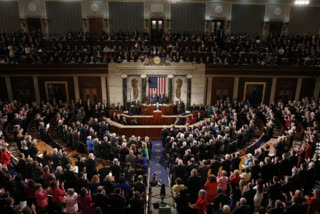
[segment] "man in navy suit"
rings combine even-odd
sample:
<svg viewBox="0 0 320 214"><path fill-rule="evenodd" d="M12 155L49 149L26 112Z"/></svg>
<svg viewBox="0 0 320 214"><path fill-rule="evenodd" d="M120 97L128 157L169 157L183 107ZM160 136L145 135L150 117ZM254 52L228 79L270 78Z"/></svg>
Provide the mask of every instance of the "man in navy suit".
<svg viewBox="0 0 320 214"><path fill-rule="evenodd" d="M151 104L155 104L157 101L157 96L155 92L153 92L153 94L151 96Z"/></svg>
<svg viewBox="0 0 320 214"><path fill-rule="evenodd" d="M166 103L165 102L165 96L162 92L159 96L159 100L158 100L160 104Z"/></svg>
<svg viewBox="0 0 320 214"><path fill-rule="evenodd" d="M160 107L159 103L158 101L154 107L154 111L161 111L161 105Z"/></svg>

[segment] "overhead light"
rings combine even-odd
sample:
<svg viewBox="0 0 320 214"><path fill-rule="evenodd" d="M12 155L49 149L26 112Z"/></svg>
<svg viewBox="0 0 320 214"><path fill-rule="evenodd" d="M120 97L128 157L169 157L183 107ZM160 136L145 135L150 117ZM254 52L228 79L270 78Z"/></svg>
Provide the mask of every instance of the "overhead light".
<svg viewBox="0 0 320 214"><path fill-rule="evenodd" d="M293 3L296 5L308 5L310 2L310 0L297 0Z"/></svg>

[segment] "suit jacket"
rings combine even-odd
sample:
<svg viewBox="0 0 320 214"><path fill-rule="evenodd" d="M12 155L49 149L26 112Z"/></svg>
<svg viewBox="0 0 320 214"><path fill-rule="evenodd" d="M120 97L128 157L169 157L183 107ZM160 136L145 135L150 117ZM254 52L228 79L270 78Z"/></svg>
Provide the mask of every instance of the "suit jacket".
<svg viewBox="0 0 320 214"><path fill-rule="evenodd" d="M154 108L155 112L157 110L161 111L161 106L159 105L155 105Z"/></svg>
<svg viewBox="0 0 320 214"><path fill-rule="evenodd" d="M197 122L203 120L204 119L203 116L199 115L201 116L197 116Z"/></svg>
<svg viewBox="0 0 320 214"><path fill-rule="evenodd" d="M150 100L151 98L151 104L155 104L157 101L157 95L156 94L152 94Z"/></svg>
<svg viewBox="0 0 320 214"><path fill-rule="evenodd" d="M134 105L136 107L140 107L140 101L138 100L134 101L132 101L132 105Z"/></svg>
<svg viewBox="0 0 320 214"><path fill-rule="evenodd" d="M182 106L183 108L183 104L184 105L182 101L176 101L176 106L181 108Z"/></svg>
<svg viewBox="0 0 320 214"><path fill-rule="evenodd" d="M136 156L132 154L128 154L128 156L127 154L125 159L127 160L125 161L131 163L131 166L134 167L135 167L136 162L137 160Z"/></svg>
<svg viewBox="0 0 320 214"><path fill-rule="evenodd" d="M159 99L158 100L160 104L163 104L165 101L165 95L164 94L160 94L159 97Z"/></svg>
<svg viewBox="0 0 320 214"><path fill-rule="evenodd" d="M174 124L177 125L184 125L184 121L183 123L182 118L181 120L180 118L176 120Z"/></svg>

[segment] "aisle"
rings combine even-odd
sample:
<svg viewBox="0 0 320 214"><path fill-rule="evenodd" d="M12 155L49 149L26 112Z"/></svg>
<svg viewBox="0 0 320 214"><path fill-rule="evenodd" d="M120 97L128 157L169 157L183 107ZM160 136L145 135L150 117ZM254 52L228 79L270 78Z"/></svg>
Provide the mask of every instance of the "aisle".
<svg viewBox="0 0 320 214"><path fill-rule="evenodd" d="M162 152L162 142L160 141L152 141L152 145L151 158L149 163L150 165L150 182L154 174L156 174L159 180L160 178L161 180L161 182L167 186L169 185L168 183L168 179L167 162L165 156Z"/></svg>

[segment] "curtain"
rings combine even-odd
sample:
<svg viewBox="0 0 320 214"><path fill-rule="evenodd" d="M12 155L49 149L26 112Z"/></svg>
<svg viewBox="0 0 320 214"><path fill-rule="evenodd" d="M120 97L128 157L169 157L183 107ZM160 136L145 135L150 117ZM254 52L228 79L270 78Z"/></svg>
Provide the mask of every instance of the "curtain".
<svg viewBox="0 0 320 214"><path fill-rule="evenodd" d="M231 31L233 34L236 33L248 33L253 36L254 35L262 35L263 31L263 27L265 12L265 6L261 5L239 5L236 4L232 5L232 16Z"/></svg>
<svg viewBox="0 0 320 214"><path fill-rule="evenodd" d="M142 2L109 2L110 31L113 32L125 31L126 32L135 32L133 31L143 32L144 30L144 3Z"/></svg>
<svg viewBox="0 0 320 214"><path fill-rule="evenodd" d="M81 30L82 28L81 3L79 2L46 2L46 7L48 20L49 34L64 34L68 32L76 32Z"/></svg>
<svg viewBox="0 0 320 214"><path fill-rule="evenodd" d="M290 17L288 29L288 32L291 33L307 34L308 33L319 33L320 27L320 8L318 7L304 7L292 6L290 12Z"/></svg>
<svg viewBox="0 0 320 214"><path fill-rule="evenodd" d="M16 1L0 1L0 32L13 32L18 30L22 27L20 27L19 18L19 14L18 5Z"/></svg>
<svg viewBox="0 0 320 214"><path fill-rule="evenodd" d="M201 3L177 3L171 5L171 31L174 32L193 32L202 33L204 32L205 16L205 4Z"/></svg>

